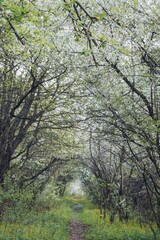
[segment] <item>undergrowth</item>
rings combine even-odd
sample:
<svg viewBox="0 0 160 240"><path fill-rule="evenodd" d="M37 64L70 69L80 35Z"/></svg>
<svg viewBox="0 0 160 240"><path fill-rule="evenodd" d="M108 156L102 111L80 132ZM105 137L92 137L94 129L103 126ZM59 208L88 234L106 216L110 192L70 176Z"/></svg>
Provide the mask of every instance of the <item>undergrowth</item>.
<svg viewBox="0 0 160 240"><path fill-rule="evenodd" d="M65 240L69 239L68 223L72 217L72 211L70 207L64 201L60 201L56 208L46 211L37 212L35 211L28 212L24 212L18 215L17 213L12 210L8 211L1 222L0 223L0 240L57 240L62 239L60 240Z"/></svg>
<svg viewBox="0 0 160 240"><path fill-rule="evenodd" d="M126 223L122 223L117 218L114 223L111 224L109 221L109 216L104 220L100 219L99 209L85 209L79 214L79 218L85 225L89 226L86 228L88 229L85 234L85 240L155 240L155 238L153 234L148 225L142 227L136 222L132 220ZM157 240L160 239L160 232L156 231L155 232Z"/></svg>
<svg viewBox="0 0 160 240"><path fill-rule="evenodd" d="M22 209L20 208L17 212L17 209L9 209L1 220L0 225L0 240L69 240L69 223L72 218L77 218L86 225L85 240L155 240L152 232L148 225L142 227L141 228L137 222L132 220L127 223L123 223L116 219L114 223L111 224L109 221L109 215L104 222L100 217L99 210L94 207L90 202L83 197L77 196L72 196L70 197L66 197L60 200L58 198L53 205L54 207L49 210L40 209L31 211ZM78 203L83 204L84 208L77 211L73 211L73 206ZM160 232L157 231L156 234L157 239L160 239Z"/></svg>

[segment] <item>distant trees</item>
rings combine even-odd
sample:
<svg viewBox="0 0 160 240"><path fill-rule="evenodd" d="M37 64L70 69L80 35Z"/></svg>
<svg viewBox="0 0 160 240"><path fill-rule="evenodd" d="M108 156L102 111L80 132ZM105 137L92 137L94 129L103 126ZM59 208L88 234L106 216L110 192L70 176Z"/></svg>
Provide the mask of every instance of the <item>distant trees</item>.
<svg viewBox="0 0 160 240"><path fill-rule="evenodd" d="M129 193L130 189L130 185L129 182L132 176L133 169L130 169L130 162L126 153L123 140L118 137L114 140L114 136L107 137L104 133L102 129L102 125L92 126L92 130L88 137L89 146L88 144L88 152L86 148L86 150L82 160L82 164L81 177L85 189L89 196L97 205L100 209L102 219L105 218L108 210L110 211L110 222L114 221L115 216L118 215L121 220L128 220L129 216L129 209L131 202Z"/></svg>

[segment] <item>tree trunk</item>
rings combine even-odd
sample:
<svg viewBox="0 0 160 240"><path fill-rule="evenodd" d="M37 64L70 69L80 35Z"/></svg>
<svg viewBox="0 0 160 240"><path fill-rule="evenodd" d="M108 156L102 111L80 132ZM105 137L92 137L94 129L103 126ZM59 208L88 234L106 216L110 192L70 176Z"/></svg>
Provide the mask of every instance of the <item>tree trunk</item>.
<svg viewBox="0 0 160 240"><path fill-rule="evenodd" d="M9 170L11 158L11 154L9 153L1 153L0 156L0 186L4 181L4 177L8 170Z"/></svg>
<svg viewBox="0 0 160 240"><path fill-rule="evenodd" d="M157 201L157 225L160 230L160 198L158 198Z"/></svg>

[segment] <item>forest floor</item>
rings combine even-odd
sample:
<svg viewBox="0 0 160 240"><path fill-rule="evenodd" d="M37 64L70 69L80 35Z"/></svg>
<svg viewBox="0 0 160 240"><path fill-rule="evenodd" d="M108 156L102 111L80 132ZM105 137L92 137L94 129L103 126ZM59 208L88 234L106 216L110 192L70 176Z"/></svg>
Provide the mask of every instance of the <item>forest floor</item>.
<svg viewBox="0 0 160 240"><path fill-rule="evenodd" d="M79 220L75 219L72 219L70 223L70 240L84 240L83 236L85 231L85 227L84 224L82 224Z"/></svg>
<svg viewBox="0 0 160 240"><path fill-rule="evenodd" d="M147 224L140 225L136 218L132 218L127 222L120 222L118 216L115 220L111 225L109 218L110 214L111 213L107 212L107 216L105 220L100 218L100 211L89 200L82 196L70 196L60 199L55 199L52 204L52 208L46 210L39 205L40 209L36 208L37 209L28 210L21 206L14 209L8 209L3 216L0 217L0 240L70 240L152 240L156 240L160 239L160 231L156 229L154 222L153 225L155 232L155 236L153 236L153 233L150 228Z"/></svg>

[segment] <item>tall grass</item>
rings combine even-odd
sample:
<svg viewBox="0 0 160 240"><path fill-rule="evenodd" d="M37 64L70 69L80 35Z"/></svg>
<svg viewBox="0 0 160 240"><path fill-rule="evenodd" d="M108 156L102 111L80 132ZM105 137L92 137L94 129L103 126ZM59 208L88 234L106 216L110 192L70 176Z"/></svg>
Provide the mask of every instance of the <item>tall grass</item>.
<svg viewBox="0 0 160 240"><path fill-rule="evenodd" d="M18 217L16 214L13 210L8 211L0 224L0 240L65 240L69 239L69 236L68 223L72 217L72 211L70 207L64 202L59 202L59 203L56 208L46 211L38 213L34 211L30 212L24 212L24 214L21 213Z"/></svg>
<svg viewBox="0 0 160 240"><path fill-rule="evenodd" d="M122 223L117 218L114 223L111 224L109 220L109 216L104 220L100 219L99 213L99 209L85 209L79 214L79 218L84 224L88 225L88 226L87 230L85 234L85 239L88 240L155 240L153 234L148 225L141 227L139 225L136 221L132 220L126 223ZM156 231L157 236L157 240L160 239L160 232Z"/></svg>
<svg viewBox="0 0 160 240"><path fill-rule="evenodd" d="M58 198L53 204L53 208L49 210L40 209L29 211L23 208L18 210L14 209L9 209L4 216L0 224L0 240L69 240L69 223L72 218L77 218L86 225L85 240L155 240L153 234L148 225L141 227L139 225L136 221L132 220L127 223L122 223L117 218L112 225L109 221L109 216L104 220L100 219L99 210L94 207L90 202L83 197L78 196L72 197L67 197L60 200ZM78 203L83 204L84 208L77 211L73 211L73 206ZM160 232L156 231L157 240L160 239Z"/></svg>

